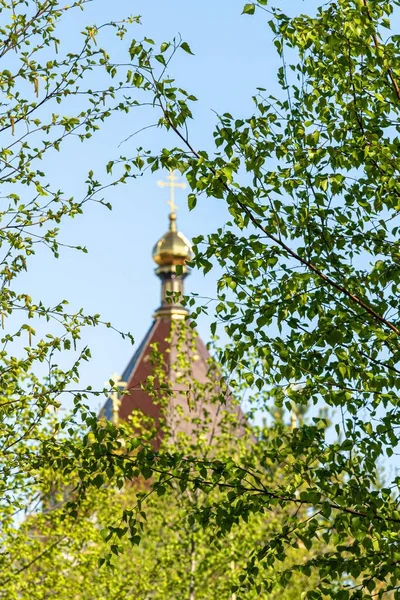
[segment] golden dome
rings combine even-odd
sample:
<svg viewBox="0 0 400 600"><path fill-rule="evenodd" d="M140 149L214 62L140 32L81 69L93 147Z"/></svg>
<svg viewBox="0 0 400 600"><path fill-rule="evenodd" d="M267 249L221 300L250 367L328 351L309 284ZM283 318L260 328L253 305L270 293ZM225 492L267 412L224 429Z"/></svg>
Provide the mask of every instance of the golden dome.
<svg viewBox="0 0 400 600"><path fill-rule="evenodd" d="M160 267L174 265L183 265L192 258L191 244L184 235L176 230L176 214L172 212L169 216L170 220L170 227L168 232L162 236L153 249L153 259Z"/></svg>

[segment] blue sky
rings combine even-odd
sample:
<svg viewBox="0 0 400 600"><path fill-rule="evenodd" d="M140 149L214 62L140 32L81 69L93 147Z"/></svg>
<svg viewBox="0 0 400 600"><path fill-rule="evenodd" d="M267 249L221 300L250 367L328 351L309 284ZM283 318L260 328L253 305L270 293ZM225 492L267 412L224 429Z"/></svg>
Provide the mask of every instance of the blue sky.
<svg viewBox="0 0 400 600"><path fill-rule="evenodd" d="M95 205L88 206L83 216L66 222L61 228L60 242L85 245L89 254L63 249L57 261L44 249L39 250L28 271L20 280L19 287L50 305L64 298L68 299L73 310L83 307L86 313L99 313L119 329L131 332L139 343L150 324L152 314L158 305L160 288L151 257L152 246L168 227L167 192L157 187L157 181L166 173L148 174L123 186L109 189L105 198L114 206L112 212ZM230 112L238 116L248 116L252 109L251 97L258 85L273 90L278 63L266 21L267 15L257 18L240 15L244 3L234 0L200 3L179 0L135 2L108 2L97 0L84 13L71 16L64 24L62 33L71 46L85 24L99 23L133 14L142 15L142 25L134 26L126 39L149 37L160 43L180 34L190 45L195 55L177 53L169 73L178 79L180 85L198 97L191 129L191 141L198 148L210 148L217 112ZM142 127L155 121L156 115L147 109L115 117L90 142L82 144L77 140L69 140L61 153L49 156L46 166L50 179L68 195L80 196L87 171L91 169L103 176L105 163L118 154L134 155L136 147L156 148L176 141L155 129L149 130L121 145L122 140ZM101 328L85 332L84 341L91 347L93 359L82 371L83 379L98 388L114 372L122 372L133 351L130 343L109 330ZM213 230L228 218L222 201L204 199L194 213L187 212L185 191L177 193L179 229L189 237ZM213 297L217 273L212 272L205 278L199 273L193 273L187 281L186 290ZM200 324L200 333L206 341L209 335L208 321L205 317ZM108 48L122 58L120 45L110 37Z"/></svg>
<svg viewBox="0 0 400 600"><path fill-rule="evenodd" d="M166 173L147 174L123 186L109 189L105 198L113 205L112 213L97 205L88 206L83 216L67 222L62 226L60 239L63 243L86 245L89 254L64 249L59 260L55 260L48 251L39 250L26 275L22 278L18 286L46 304L52 304L64 298L69 299L72 311L82 307L88 313L100 313L105 321L110 321L119 329L132 332L138 344L150 325L152 313L158 307L160 284L154 273L151 251L154 244L167 228L167 193L155 184ZM185 0L147 0L138 2L94 0L84 12L71 14L64 24L61 35L72 47L84 25L120 19L130 14L141 15L143 24L133 26L126 39L149 37L160 43L180 34L191 46L194 56L181 52L176 55L169 71L179 84L198 98L190 131L191 142L195 148L212 148L212 129L216 122L215 112L229 112L238 117L249 116L252 110L252 96L259 85L272 94L278 93L275 73L280 64L272 42L267 13L260 13L252 17L241 15L244 2L240 0L224 0L196 2ZM152 149L176 142L157 129L150 129L120 145L126 137L158 118L149 108L114 117L92 140L83 144L73 139L68 141L61 153L51 155L46 164L46 171L52 181L68 195L80 196L87 171L91 169L103 176L105 163L119 154L133 156L138 145ZM122 372L133 351L132 346L109 329L86 330L84 341L91 347L93 359L82 371L83 380L99 388L113 372ZM185 192L177 192L178 225L188 238L214 230L228 218L223 201L202 199L194 213L187 212ZM192 273L187 282L186 291L214 297L217 272L212 271L205 279L201 273ZM282 10L309 12L319 4L313 0L297 1L281 1ZM107 48L119 58L123 57L119 44L111 37L105 41ZM203 317L199 328L204 341L209 337L209 320Z"/></svg>

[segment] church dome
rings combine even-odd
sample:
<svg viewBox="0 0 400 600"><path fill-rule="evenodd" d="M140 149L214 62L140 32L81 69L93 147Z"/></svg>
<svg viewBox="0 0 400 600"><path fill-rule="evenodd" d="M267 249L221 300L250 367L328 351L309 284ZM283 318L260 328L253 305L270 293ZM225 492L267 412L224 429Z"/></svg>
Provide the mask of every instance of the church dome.
<svg viewBox="0 0 400 600"><path fill-rule="evenodd" d="M154 247L153 250L152 256L157 265L161 266L178 265L183 265L192 258L192 252L190 243L184 235L176 230L176 217L175 213L170 213L170 228L168 232L161 237Z"/></svg>

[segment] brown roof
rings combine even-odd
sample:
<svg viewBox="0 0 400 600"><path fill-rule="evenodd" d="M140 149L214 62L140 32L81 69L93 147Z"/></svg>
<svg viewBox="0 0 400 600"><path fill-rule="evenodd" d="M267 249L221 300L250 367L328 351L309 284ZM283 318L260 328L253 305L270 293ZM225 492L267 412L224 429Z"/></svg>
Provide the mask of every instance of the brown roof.
<svg viewBox="0 0 400 600"><path fill-rule="evenodd" d="M127 420L135 410L154 421L156 425L163 419L173 440L180 432L192 436L196 428L201 428L206 433L209 443L220 428L223 416L228 412L235 416L238 424L244 423L245 418L239 407L233 403L229 390L223 383L206 347L195 331L184 325L184 321L174 321L167 317L156 318L122 375L122 380L127 383L128 394L122 395L119 413L120 419ZM154 345L156 345L158 356L161 361L162 373L169 386L168 391L160 387L160 382L156 380L143 390L144 383L154 373ZM111 399L107 399L103 414L110 419L112 415ZM181 376L181 350L186 354L186 374ZM176 330L184 326L184 341L182 346L182 335ZM157 447L162 436L160 427L158 435ZM225 402L221 403L221 393Z"/></svg>

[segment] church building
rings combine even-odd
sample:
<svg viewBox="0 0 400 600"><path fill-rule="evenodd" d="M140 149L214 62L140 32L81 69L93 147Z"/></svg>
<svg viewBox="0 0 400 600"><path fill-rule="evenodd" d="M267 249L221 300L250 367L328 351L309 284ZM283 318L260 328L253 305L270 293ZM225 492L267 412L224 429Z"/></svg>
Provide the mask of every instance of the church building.
<svg viewBox="0 0 400 600"><path fill-rule="evenodd" d="M137 412L159 424L165 418L172 437L183 433L190 437L194 434L195 429L207 422L207 430L209 438L220 430L223 416L227 411L231 413L231 421L244 422L243 414L233 402L228 389L223 383L206 347L196 331L191 328L188 310L181 302L184 292L184 282L189 273L187 263L192 257L191 245L187 238L177 229L176 207L174 201L174 189L186 185L177 181L177 178L172 171L167 178L167 182L161 181L158 185L170 187L170 201L169 228L153 247L153 259L157 266L155 272L161 283L161 302L153 316L153 320L147 333L137 348L118 381L113 382L126 391L123 395L111 394L107 400L101 414L116 423L120 420L128 420L131 415ZM154 372L154 361L151 356L156 348L162 360L162 369L171 388L166 407L155 399L157 395L149 393L149 388L145 384ZM184 354L190 367L190 377L183 377L180 354ZM182 344L182 330L185 338ZM162 433L157 443L161 441Z"/></svg>

